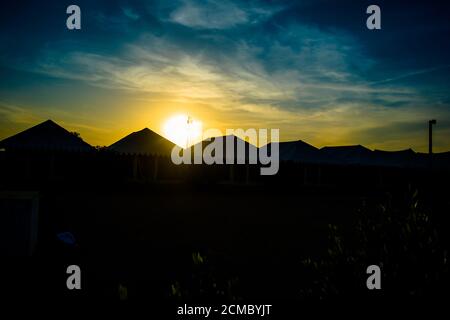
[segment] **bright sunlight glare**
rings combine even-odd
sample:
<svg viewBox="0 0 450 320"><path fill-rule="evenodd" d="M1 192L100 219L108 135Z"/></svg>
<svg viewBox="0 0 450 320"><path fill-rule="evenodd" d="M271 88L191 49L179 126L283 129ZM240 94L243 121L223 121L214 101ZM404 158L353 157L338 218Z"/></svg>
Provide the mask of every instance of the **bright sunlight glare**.
<svg viewBox="0 0 450 320"><path fill-rule="evenodd" d="M163 128L163 133L165 137L181 147L184 148L188 147L202 140L202 122L200 121L194 120L190 117L186 115L177 115L170 118L164 123Z"/></svg>

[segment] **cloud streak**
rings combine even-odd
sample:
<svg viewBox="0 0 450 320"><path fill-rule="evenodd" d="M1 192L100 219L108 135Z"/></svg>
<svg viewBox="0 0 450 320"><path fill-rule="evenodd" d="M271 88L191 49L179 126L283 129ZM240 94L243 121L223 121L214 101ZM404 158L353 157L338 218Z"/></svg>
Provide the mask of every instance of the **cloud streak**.
<svg viewBox="0 0 450 320"><path fill-rule="evenodd" d="M63 38L55 37L36 49L30 57L5 55L0 61L4 64L42 76L81 83L135 97L136 102L153 106L180 106L186 110L201 109L214 123L222 126L261 127L279 127L285 139L302 138L316 144L365 143L373 145L401 145L387 142L389 135L377 135L377 129L383 124L392 131L391 136L406 146L415 143L394 123L425 121L430 114L444 120L450 119L448 111L450 98L442 86L427 82L425 87L417 83L412 85L405 81L416 76L446 74L448 66L429 68L418 67L396 69L370 52L370 48L356 32L350 32L348 28L310 22L307 18L296 19L298 6L294 6L288 1L275 5L256 1L247 2L210 0L206 1L183 0L172 2L160 2L120 1L104 9L93 10L87 14L91 33L82 36L72 34ZM320 17L320 12L312 10L316 5L312 2L303 2L301 13L313 12Z"/></svg>

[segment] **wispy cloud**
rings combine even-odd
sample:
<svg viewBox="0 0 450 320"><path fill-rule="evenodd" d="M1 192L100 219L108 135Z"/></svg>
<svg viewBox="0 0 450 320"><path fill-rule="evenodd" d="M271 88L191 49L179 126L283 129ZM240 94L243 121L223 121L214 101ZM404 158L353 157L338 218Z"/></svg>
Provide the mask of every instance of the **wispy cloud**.
<svg viewBox="0 0 450 320"><path fill-rule="evenodd" d="M3 124L8 123L15 123L21 125L27 125L35 123L43 119L39 116L31 113L29 109L25 107L14 105L4 102L0 101L0 113Z"/></svg>
<svg viewBox="0 0 450 320"><path fill-rule="evenodd" d="M334 137L326 141L332 143L345 140L349 131L344 128L366 127L391 113L391 105L408 105L421 99L413 88L389 85L374 86L358 73L358 67L374 63L358 51L358 45L347 35L332 34L312 28L295 25L293 38L284 44L266 39L255 44L245 39L228 43L227 51L223 53L211 52L200 46L200 50L187 50L177 43L165 38L148 35L143 36L138 42L127 44L120 55L103 55L96 53L77 51L62 55L58 52L47 52L35 71L53 76L84 81L96 86L144 94L149 99L157 97L162 100L177 103L201 104L221 113L232 112L236 123L244 121L246 126L272 126L285 128L285 136L291 136L304 130L310 133L312 139L318 141L320 136ZM299 34L310 35L305 38L298 38ZM340 128L338 133L328 131Z"/></svg>
<svg viewBox="0 0 450 320"><path fill-rule="evenodd" d="M277 9L271 9L258 6L258 7L238 5L231 1L227 0L207 0L203 1L193 0L183 0L181 5L172 11L169 18L172 22L180 24L188 27L206 29L225 29L244 24L254 24L268 17L274 13Z"/></svg>
<svg viewBox="0 0 450 320"><path fill-rule="evenodd" d="M347 21L326 21L329 16L322 13L321 6L310 0L294 4L290 1L270 2L265 1L211 0L179 0L173 1L123 1L111 2L85 15L90 34L69 33L60 38L46 35L37 47L27 51L22 48L13 54L0 56L0 64L42 76L73 81L94 88L102 88L134 98L121 108L117 105L115 111L128 115L133 112L129 106L135 103L140 105L139 112L148 112L172 106L201 109L216 126L279 127L285 139L302 138L316 144L366 143L373 146L387 144L394 146L414 144L398 123L420 122L432 115L442 120L450 119L449 109L450 99L445 86L427 82L425 87L418 79L439 75L444 79L449 66L441 61L435 61L437 67L425 68L421 65L396 67L397 61L387 63L365 38L361 38L360 31L349 31ZM63 116L73 124L78 123L80 129L94 131L90 122ZM385 33L379 33L374 42L386 41ZM3 113L12 119L12 112L3 107ZM384 135L377 134L379 128L386 126ZM413 84L409 83L410 78L416 80Z"/></svg>
<svg viewBox="0 0 450 320"><path fill-rule="evenodd" d="M420 75L429 73L446 69L450 68L450 65L446 65L444 66L440 66L429 68L414 71L405 73L397 76L369 83L372 85L387 83L387 82L391 82Z"/></svg>

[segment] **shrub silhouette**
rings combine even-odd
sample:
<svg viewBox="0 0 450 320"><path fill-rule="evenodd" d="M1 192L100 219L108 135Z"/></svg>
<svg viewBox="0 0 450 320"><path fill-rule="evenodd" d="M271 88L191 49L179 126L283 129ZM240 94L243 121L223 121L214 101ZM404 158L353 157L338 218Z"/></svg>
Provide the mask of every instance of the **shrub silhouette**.
<svg viewBox="0 0 450 320"><path fill-rule="evenodd" d="M448 277L449 266L448 261L448 246L441 240L437 227L433 222L430 210L420 205L418 190L409 188L405 198L396 204L391 197L379 205L370 205L363 203L357 214L356 221L349 231L330 223L329 228L329 245L325 258L315 260L310 258L302 261L304 275L305 280L300 291L300 297L324 298L349 296L360 297L371 294L379 294L384 297L431 296L437 296L443 290ZM369 291L366 286L366 281L369 276L366 272L367 267L373 264L378 265L381 269L381 291L377 293Z"/></svg>
<svg viewBox="0 0 450 320"><path fill-rule="evenodd" d="M207 257L199 252L196 251L192 253L192 261L187 271L182 279L171 282L169 293L169 297L176 299L191 300L212 300L223 301L223 299L236 301L241 299L237 291L239 286L239 278L235 276L231 276L220 270L211 263Z"/></svg>

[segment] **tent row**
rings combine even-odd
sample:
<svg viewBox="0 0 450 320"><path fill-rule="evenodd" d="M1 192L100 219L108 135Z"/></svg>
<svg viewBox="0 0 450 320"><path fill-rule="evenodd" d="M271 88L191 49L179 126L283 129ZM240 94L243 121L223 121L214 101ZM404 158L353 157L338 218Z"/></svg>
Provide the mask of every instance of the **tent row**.
<svg viewBox="0 0 450 320"><path fill-rule="evenodd" d="M399 151L393 151L371 150L361 145L351 146L342 146L317 148L301 140L277 143L280 161L287 161L297 163L372 166L381 166L415 168L427 167L430 163L429 154L417 153L410 149ZM0 150L54 150L88 152L95 151L94 147L84 141L80 137L60 126L50 119L33 127L0 141ZM109 146L107 150L121 154L138 155L154 155L169 156L175 144L149 129L144 129L130 134ZM239 147L244 147L245 153L243 161L248 161L249 156L252 152L256 153L260 151L268 155L274 150L274 142L264 146L260 150L255 146L234 136L218 137L225 140L233 138L234 156L237 157ZM450 169L450 152L433 154L433 167ZM200 142L202 150L212 141L204 141Z"/></svg>

